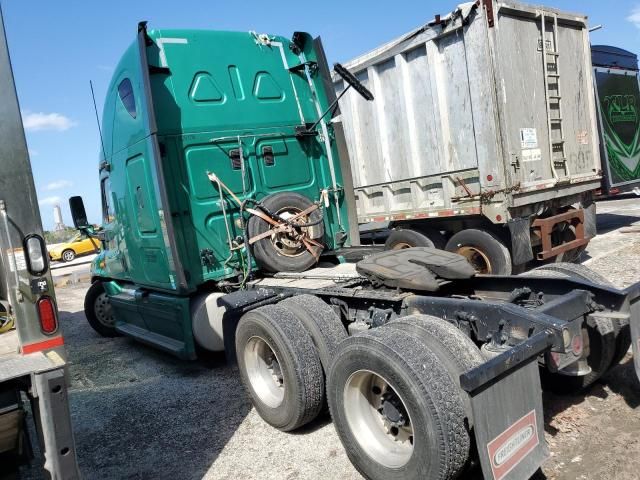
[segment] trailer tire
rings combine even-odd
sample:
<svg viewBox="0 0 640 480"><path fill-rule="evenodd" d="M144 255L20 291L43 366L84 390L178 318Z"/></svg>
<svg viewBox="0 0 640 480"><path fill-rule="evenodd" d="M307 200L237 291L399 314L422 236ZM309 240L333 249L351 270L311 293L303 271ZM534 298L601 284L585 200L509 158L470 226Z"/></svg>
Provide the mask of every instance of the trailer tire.
<svg viewBox="0 0 640 480"><path fill-rule="evenodd" d="M335 428L351 462L362 475L370 479L455 479L468 461L471 442L464 420L465 407L458 394L458 386L442 363L442 358L414 336L389 326L384 326L348 338L340 344L330 371L327 386L328 400Z"/></svg>
<svg viewBox="0 0 640 480"><path fill-rule="evenodd" d="M388 323L389 328L394 328L405 332L417 338L428 348L434 351L440 358L452 377L452 381L458 386L458 394L465 407L470 426L473 425L472 409L469 396L459 387L460 375L482 364L485 360L479 349L470 338L452 324L443 319L433 316L422 314L418 314L397 318Z"/></svg>
<svg viewBox="0 0 640 480"><path fill-rule="evenodd" d="M324 382L321 363L311 337L302 322L286 308L278 305L266 305L244 314L239 321L236 332L236 353L241 378L254 407L265 421L281 431L291 431L315 419L322 409L324 394Z"/></svg>
<svg viewBox="0 0 640 480"><path fill-rule="evenodd" d="M445 250L460 254L466 257L478 273L487 273L497 275L510 275L512 272L512 262L510 252L499 237L490 231L475 229L466 229L456 233L448 240Z"/></svg>
<svg viewBox="0 0 640 480"><path fill-rule="evenodd" d="M277 304L286 308L294 314L303 324L309 334L317 350L324 372L328 372L330 366L333 359L339 343L348 337L347 332L342 323L340 318L332 308L319 298L313 295L305 294L291 297Z"/></svg>
<svg viewBox="0 0 640 480"><path fill-rule="evenodd" d="M384 250L397 250L414 247L421 247L436 248L434 242L424 234L415 230L409 229L396 229L391 232L385 243Z"/></svg>
<svg viewBox="0 0 640 480"><path fill-rule="evenodd" d="M92 283L85 295L84 308L86 318L90 326L103 337L115 337L121 335L115 328L115 318L112 311L110 303L102 282L98 280Z"/></svg>
<svg viewBox="0 0 640 480"><path fill-rule="evenodd" d="M559 276L584 280L597 284L614 287L610 281L600 274L581 264L567 263L562 262L560 263L544 265L531 271L534 272L553 272L554 276ZM611 367L617 365L625 356L631 346L631 338L630 325L627 323L621 324L620 322L612 321L615 338L615 352L611 363Z"/></svg>
<svg viewBox="0 0 640 480"><path fill-rule="evenodd" d="M253 254L258 264L265 270L273 273L280 272L303 272L317 263L317 259L308 251L302 241L290 238L284 233L274 237L266 237L254 243L252 247ZM294 214L305 210L314 204L306 197L294 192L280 192L266 197L261 201L261 205L274 215ZM254 215L249 218L247 228L249 239L271 230L271 225L260 217ZM324 228L321 213L318 208L307 216L307 223L313 223L313 227L305 227L315 232L311 238L318 239L324 236Z"/></svg>

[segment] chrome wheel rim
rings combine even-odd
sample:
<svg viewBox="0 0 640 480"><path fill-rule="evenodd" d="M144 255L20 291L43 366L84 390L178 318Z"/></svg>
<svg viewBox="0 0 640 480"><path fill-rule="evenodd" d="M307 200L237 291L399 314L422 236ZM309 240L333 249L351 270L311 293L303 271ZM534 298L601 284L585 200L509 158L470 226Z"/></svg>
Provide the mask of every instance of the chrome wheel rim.
<svg viewBox="0 0 640 480"><path fill-rule="evenodd" d="M367 370L360 370L353 373L346 382L343 395L346 420L354 437L362 449L375 461L389 468L400 468L407 464L411 458L414 450L414 437L411 419L405 403L400 396L382 376Z"/></svg>
<svg viewBox="0 0 640 480"><path fill-rule="evenodd" d="M113 328L115 324L115 318L113 314L112 307L109 301L107 294L103 291L96 299L94 305L94 309L95 315L98 321L103 325L110 328Z"/></svg>
<svg viewBox="0 0 640 480"><path fill-rule="evenodd" d="M284 402L285 388L283 375L278 358L274 351L266 341L260 337L254 336L249 339L245 345L244 352L244 360L247 376L252 389L260 400L265 404L271 408L276 408Z"/></svg>

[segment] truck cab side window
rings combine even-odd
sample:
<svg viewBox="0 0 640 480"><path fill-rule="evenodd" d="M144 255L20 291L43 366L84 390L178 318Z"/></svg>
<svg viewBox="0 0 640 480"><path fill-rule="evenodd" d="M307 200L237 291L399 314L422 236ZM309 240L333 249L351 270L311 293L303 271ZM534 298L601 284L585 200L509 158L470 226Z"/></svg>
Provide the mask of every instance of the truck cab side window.
<svg viewBox="0 0 640 480"><path fill-rule="evenodd" d="M137 114L136 110L135 99L132 85L130 79L126 78L122 80L118 86L118 93L123 105L130 115L135 119Z"/></svg>
<svg viewBox="0 0 640 480"><path fill-rule="evenodd" d="M102 207L103 213L103 220L105 224L113 222L115 218L115 215L113 206L112 195L109 177L102 179L101 184Z"/></svg>

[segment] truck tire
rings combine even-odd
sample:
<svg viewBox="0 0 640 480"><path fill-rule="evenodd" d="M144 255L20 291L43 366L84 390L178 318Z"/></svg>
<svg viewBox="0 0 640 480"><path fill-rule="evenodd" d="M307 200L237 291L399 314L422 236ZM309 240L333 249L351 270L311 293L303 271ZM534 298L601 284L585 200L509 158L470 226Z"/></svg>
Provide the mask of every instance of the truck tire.
<svg viewBox="0 0 640 480"><path fill-rule="evenodd" d="M471 441L464 422L465 408L458 395L458 387L452 380L439 355L425 346L422 342L410 334L388 326L384 326L348 338L340 344L330 371L327 385L328 401L336 430L351 462L362 475L369 479L454 479L467 463Z"/></svg>
<svg viewBox="0 0 640 480"><path fill-rule="evenodd" d="M244 314L238 323L235 340L237 359L241 378L255 408L263 419L272 426L282 431L291 431L313 420L321 411L324 395L324 386L321 362L311 337L301 321L286 308L278 305L266 305Z"/></svg>
<svg viewBox="0 0 640 480"><path fill-rule="evenodd" d="M290 311L302 322L310 336L317 350L324 372L328 372L330 366L333 359L339 343L348 337L347 332L342 323L339 317L332 308L319 298L313 295L306 294L293 296L277 304L284 307Z"/></svg>
<svg viewBox="0 0 640 480"><path fill-rule="evenodd" d="M280 233L262 239L253 244L252 253L260 267L269 272L302 272L313 266L318 260L309 252L301 240L293 238L285 233ZM313 203L306 197L300 194L292 192L281 192L264 197L260 205L273 214L286 218L309 208ZM305 217L304 223L313 224L313 227L301 227L314 232L313 239L323 238L324 230L321 212L318 208ZM249 239L270 230L272 226L260 217L254 215L249 219L247 227Z"/></svg>
<svg viewBox="0 0 640 480"><path fill-rule="evenodd" d="M492 274L497 275L510 275L512 272L512 261L509 251L502 241L493 233L488 231L476 229L467 229L458 232L451 237L446 245L446 250L452 252L464 255L478 273Z"/></svg>
<svg viewBox="0 0 640 480"><path fill-rule="evenodd" d="M615 287L610 281L600 274L581 264L567 263L560 263L544 265L533 270L534 271L541 271L554 272L562 276L584 280L588 281L592 283L611 287ZM620 322L612 322L613 324L616 345L614 355L610 367L616 366L625 356L631 346L631 336L630 327L628 323L620 325Z"/></svg>
<svg viewBox="0 0 640 480"><path fill-rule="evenodd" d="M115 337L120 335L115 328L115 318L107 295L102 282L98 280L92 283L85 295L84 306L85 315L88 322L93 329L102 336L107 337Z"/></svg>
<svg viewBox="0 0 640 480"><path fill-rule="evenodd" d="M426 235L415 230L409 229L398 229L392 231L385 243L385 250L397 250L414 247L423 247L436 248L433 241L429 239Z"/></svg>
<svg viewBox="0 0 640 480"><path fill-rule="evenodd" d="M619 330L611 319L603 318L597 318L594 326L585 325L586 334L589 342L589 353L587 357L587 363L592 370L589 374L582 376L569 376L549 372L546 368L541 371L542 388L559 393L573 393L581 391L596 382L610 368L619 348L623 348L622 344L618 347ZM564 278L572 278L611 286L610 282L584 265L568 263L555 263L541 266L524 274L524 276ZM625 354L630 345L626 345ZM619 342L623 343L624 339Z"/></svg>
<svg viewBox="0 0 640 480"><path fill-rule="evenodd" d="M465 407L466 413L470 426L473 426L472 410L469 396L459 387L459 381L460 375L482 364L485 360L479 349L470 338L452 324L443 319L428 315L418 314L398 318L388 323L389 328L394 328L405 332L417 338L429 349L438 355L449 372L454 383L458 388L458 394Z"/></svg>

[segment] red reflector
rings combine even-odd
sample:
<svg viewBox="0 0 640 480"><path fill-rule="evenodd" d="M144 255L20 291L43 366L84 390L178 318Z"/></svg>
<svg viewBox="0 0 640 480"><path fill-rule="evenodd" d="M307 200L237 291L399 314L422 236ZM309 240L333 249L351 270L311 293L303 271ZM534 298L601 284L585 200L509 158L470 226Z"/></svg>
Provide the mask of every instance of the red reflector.
<svg viewBox="0 0 640 480"><path fill-rule="evenodd" d="M44 296L38 300L37 305L41 329L44 334L53 334L58 328L57 317L53 301L50 297Z"/></svg>
<svg viewBox="0 0 640 480"><path fill-rule="evenodd" d="M572 352L573 352L575 356L579 356L582 354L583 350L583 339L581 334L574 336L572 340Z"/></svg>
<svg viewBox="0 0 640 480"><path fill-rule="evenodd" d="M609 194L611 195L615 195L620 193L620 190L617 188L612 188L609 190Z"/></svg>
<svg viewBox="0 0 640 480"><path fill-rule="evenodd" d="M31 344L23 345L22 350L22 354L28 354L44 350L50 349L64 345L63 337L60 335L44 341L38 342Z"/></svg>

